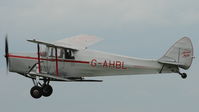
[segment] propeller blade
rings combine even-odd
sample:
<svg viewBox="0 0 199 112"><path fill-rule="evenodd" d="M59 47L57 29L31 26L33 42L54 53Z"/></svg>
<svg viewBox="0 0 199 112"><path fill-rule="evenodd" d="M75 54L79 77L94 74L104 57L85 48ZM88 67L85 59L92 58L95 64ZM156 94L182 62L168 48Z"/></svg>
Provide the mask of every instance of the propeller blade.
<svg viewBox="0 0 199 112"><path fill-rule="evenodd" d="M9 54L8 41L8 36L6 34L5 41L5 51L6 65L7 71L8 73L9 61L8 54Z"/></svg>

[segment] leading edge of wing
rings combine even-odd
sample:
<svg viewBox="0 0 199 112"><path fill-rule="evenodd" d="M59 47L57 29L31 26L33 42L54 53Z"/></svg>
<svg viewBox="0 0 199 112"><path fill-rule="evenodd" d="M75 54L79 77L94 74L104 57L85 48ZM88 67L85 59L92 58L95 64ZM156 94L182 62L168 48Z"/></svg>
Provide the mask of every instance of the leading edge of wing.
<svg viewBox="0 0 199 112"><path fill-rule="evenodd" d="M71 49L77 51L78 49L74 47L73 48L71 47L61 46L63 45L58 45L51 43L37 40L33 39L34 40L28 40L26 41L38 44L41 44L51 47L66 48Z"/></svg>
<svg viewBox="0 0 199 112"><path fill-rule="evenodd" d="M46 42L33 39L34 40L26 40L33 43L46 45L50 47L68 48L74 50L80 50L85 49L89 46L94 44L103 40L103 39L95 37L97 36L85 35L77 35L79 36L75 36L73 37L67 38L60 40L57 41L53 43Z"/></svg>

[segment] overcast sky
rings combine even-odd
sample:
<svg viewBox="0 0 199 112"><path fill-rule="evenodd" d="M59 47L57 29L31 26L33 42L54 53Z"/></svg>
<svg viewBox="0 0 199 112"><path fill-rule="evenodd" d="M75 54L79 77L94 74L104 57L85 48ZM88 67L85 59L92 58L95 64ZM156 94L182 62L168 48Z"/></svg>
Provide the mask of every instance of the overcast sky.
<svg viewBox="0 0 199 112"><path fill-rule="evenodd" d="M48 98L43 98L36 100L30 96L29 91L33 85L31 80L23 77L15 73L9 73L9 75L5 75L4 43L4 37L8 33L9 39L10 52L29 52L36 51L36 47L25 40L34 38L51 42L68 37L81 34L86 34L95 35L105 40L89 48L136 57L157 59L161 57L173 43L182 37L187 36L191 38L193 42L195 50L195 56L198 57L199 41L199 0L109 0L14 0L0 0L0 50L1 54L0 63L1 61L0 70L1 74L0 83L0 111L30 111L28 112L42 111L55 112L53 111L88 112L176 112L198 112L199 96L199 75L198 73L199 59L196 58L191 68L187 72L189 77L183 81L180 76L176 74L144 75L109 77L97 77L92 79L101 79L105 81L101 83L61 83L55 82L51 83L54 89L53 95Z"/></svg>

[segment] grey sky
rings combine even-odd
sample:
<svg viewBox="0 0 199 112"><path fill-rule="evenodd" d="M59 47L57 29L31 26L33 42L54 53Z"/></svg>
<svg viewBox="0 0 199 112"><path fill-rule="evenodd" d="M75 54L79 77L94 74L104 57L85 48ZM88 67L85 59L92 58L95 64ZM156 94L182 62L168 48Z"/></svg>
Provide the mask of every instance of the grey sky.
<svg viewBox="0 0 199 112"><path fill-rule="evenodd" d="M11 52L30 52L35 50L35 46L24 40L34 38L51 42L63 38L81 34L89 34L104 38L103 42L91 47L91 49L95 49L115 53L131 56L146 58L160 58L174 42L184 36L188 36L192 39L195 49L195 56L198 57L199 27L199 0L109 0L14 0L0 0L0 51L3 56L4 52L4 37L8 32ZM188 80L183 80L176 74L146 75L139 76L105 77L98 77L92 79L103 79L104 83L51 83L54 89L54 93L51 97L38 100L33 99L28 92L33 85L31 80L10 72L8 76L5 75L5 60L2 56L0 59L1 64L0 69L1 74L0 83L1 92L0 93L0 111L26 111L33 112L37 110L53 112L55 111L86 112L122 112L174 112L198 112L199 94L198 84L199 80L198 68L199 64L199 59L196 58L191 69L187 71L188 75Z"/></svg>

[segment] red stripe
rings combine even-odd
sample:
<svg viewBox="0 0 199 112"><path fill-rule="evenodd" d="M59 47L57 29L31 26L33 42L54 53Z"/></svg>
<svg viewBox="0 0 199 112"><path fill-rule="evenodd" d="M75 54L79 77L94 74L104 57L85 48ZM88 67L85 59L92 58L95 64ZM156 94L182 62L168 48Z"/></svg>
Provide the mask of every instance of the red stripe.
<svg viewBox="0 0 199 112"><path fill-rule="evenodd" d="M63 62L75 63L88 64L89 64L89 61L85 61L71 60L57 59L57 60L61 62L65 61ZM8 57L17 58L27 59L38 60L38 58L36 57L23 56L19 56L10 54L8 54ZM40 58L40 60L49 61L56 61L56 59L52 59Z"/></svg>
<svg viewBox="0 0 199 112"><path fill-rule="evenodd" d="M76 63L89 64L89 62L87 61L81 61L69 60L63 60L59 59L57 60L67 62Z"/></svg>

